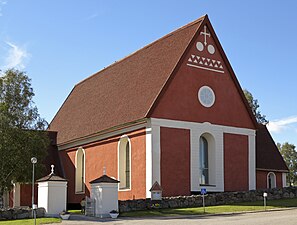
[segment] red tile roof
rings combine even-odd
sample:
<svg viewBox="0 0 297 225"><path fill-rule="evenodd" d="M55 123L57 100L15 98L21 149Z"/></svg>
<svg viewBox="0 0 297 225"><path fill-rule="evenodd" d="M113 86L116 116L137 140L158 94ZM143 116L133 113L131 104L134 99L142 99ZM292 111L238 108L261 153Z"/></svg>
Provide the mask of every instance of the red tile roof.
<svg viewBox="0 0 297 225"><path fill-rule="evenodd" d="M287 172L289 171L287 166L282 157L275 143L265 125L263 125L259 124L258 129L256 135L256 167L257 169L261 169L273 171L282 171Z"/></svg>
<svg viewBox="0 0 297 225"><path fill-rule="evenodd" d="M67 183L67 180L61 177L56 175L57 174L51 173L50 174L37 180L37 182L48 182L46 181L57 182L66 181Z"/></svg>
<svg viewBox="0 0 297 225"><path fill-rule="evenodd" d="M119 183L119 181L113 178L106 175L102 175L102 176L94 180L90 181L90 184L99 183Z"/></svg>
<svg viewBox="0 0 297 225"><path fill-rule="evenodd" d="M202 22L208 16L203 16L197 20L165 36L123 59L102 70L79 83L75 86L67 98L50 124L49 130L58 131L57 141L58 145L72 141L79 138L88 136L112 127L139 120L147 117L147 115L166 82L170 76Z"/></svg>
<svg viewBox="0 0 297 225"><path fill-rule="evenodd" d="M152 191L150 192L155 191L163 191L163 189L157 181L153 184L153 185L149 191Z"/></svg>

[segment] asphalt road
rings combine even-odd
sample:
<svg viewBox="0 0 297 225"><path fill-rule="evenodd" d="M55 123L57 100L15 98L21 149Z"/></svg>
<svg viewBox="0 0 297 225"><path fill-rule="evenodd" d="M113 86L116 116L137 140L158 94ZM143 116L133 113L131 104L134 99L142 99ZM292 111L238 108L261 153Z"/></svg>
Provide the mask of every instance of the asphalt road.
<svg viewBox="0 0 297 225"><path fill-rule="evenodd" d="M174 217L167 218L165 217L130 218L106 219L85 218L88 220L85 220L81 217L72 216L72 219L67 221L63 221L62 225L88 225L99 224L101 223L105 225L123 225L127 224L136 225L149 225L153 224L170 225L186 225L190 224L217 225L278 225L297 225L297 209L288 209L290 210L272 211L260 212L254 213L232 214L219 215L201 216ZM55 225L61 225L60 223Z"/></svg>

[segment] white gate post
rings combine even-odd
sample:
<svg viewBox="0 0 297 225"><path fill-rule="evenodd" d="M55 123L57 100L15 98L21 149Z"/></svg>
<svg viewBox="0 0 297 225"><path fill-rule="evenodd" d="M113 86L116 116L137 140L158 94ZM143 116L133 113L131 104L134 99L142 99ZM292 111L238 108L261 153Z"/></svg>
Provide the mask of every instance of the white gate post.
<svg viewBox="0 0 297 225"><path fill-rule="evenodd" d="M61 211L68 209L66 208L67 198L67 180L54 174L54 167L52 164L52 170L50 174L38 180L37 179L38 185L38 207L43 207L46 211L46 215L53 216L57 216Z"/></svg>
<svg viewBox="0 0 297 225"><path fill-rule="evenodd" d="M106 217L110 217L109 212L110 214L110 211L114 210L118 211L118 183L120 182L106 175L101 176L101 177L90 182L91 186L91 199L95 199L95 216L101 218Z"/></svg>

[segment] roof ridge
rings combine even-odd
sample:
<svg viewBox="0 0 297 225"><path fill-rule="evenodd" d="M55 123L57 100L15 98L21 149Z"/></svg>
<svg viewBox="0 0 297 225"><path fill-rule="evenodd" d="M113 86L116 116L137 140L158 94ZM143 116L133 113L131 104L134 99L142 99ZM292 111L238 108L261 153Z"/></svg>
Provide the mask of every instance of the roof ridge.
<svg viewBox="0 0 297 225"><path fill-rule="evenodd" d="M131 53L126 56L102 69L86 78L82 80L75 85L73 89L86 81L90 79L109 68L122 62L128 58L129 58L140 52L145 49L159 42L160 41L165 39L171 36L176 33L181 31L202 21L205 17L208 17L207 14L206 14L191 22L176 29L169 33L154 41L135 51Z"/></svg>

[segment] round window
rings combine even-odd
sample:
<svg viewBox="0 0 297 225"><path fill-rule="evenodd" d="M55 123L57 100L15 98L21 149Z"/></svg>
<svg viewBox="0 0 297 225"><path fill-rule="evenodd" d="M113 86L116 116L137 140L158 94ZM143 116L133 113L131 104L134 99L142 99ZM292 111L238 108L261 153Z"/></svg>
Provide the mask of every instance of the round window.
<svg viewBox="0 0 297 225"><path fill-rule="evenodd" d="M214 92L211 88L207 86L204 86L200 88L198 92L198 98L200 103L205 107L210 107L214 104L215 100L215 96Z"/></svg>

